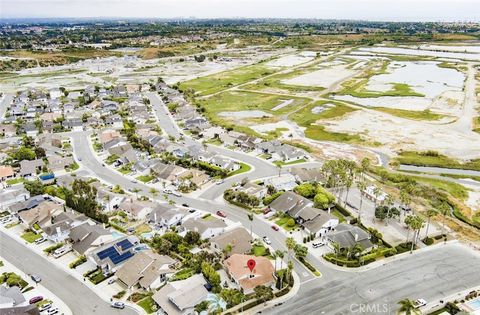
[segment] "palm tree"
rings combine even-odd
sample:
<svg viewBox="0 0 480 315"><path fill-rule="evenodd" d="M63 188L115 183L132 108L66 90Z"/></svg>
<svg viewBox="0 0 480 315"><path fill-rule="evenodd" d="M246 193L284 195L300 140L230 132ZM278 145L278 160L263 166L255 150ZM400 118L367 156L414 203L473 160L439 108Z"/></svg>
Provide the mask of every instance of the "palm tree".
<svg viewBox="0 0 480 315"><path fill-rule="evenodd" d="M271 256L274 260L274 269L276 275L277 267L277 260L278 256L277 256L276 252L271 253Z"/></svg>
<svg viewBox="0 0 480 315"><path fill-rule="evenodd" d="M363 175L364 179L365 179L366 174L370 167L370 159L368 158L363 158L361 162L361 171Z"/></svg>
<svg viewBox="0 0 480 315"><path fill-rule="evenodd" d="M377 207L377 202L378 198L380 195L381 191L379 187L375 186L373 190L374 200L374 207L375 211ZM373 220L375 220L375 216L374 215Z"/></svg>
<svg viewBox="0 0 480 315"><path fill-rule="evenodd" d="M421 314L419 310L415 308L414 302L409 299L402 299L404 300L400 300L398 303L400 306L398 313L403 313L406 315Z"/></svg>
<svg viewBox="0 0 480 315"><path fill-rule="evenodd" d="M338 258L338 254L339 254L341 249L339 244L335 242L332 242L333 249L336 255L337 260Z"/></svg>
<svg viewBox="0 0 480 315"><path fill-rule="evenodd" d="M403 213L405 217L405 207L409 206L411 199L410 194L405 190L407 189L401 189L400 192L400 199L404 206L405 206L404 209Z"/></svg>
<svg viewBox="0 0 480 315"><path fill-rule="evenodd" d="M356 258L358 259L361 253L362 253L364 249L360 244L356 244L349 250L350 257Z"/></svg>
<svg viewBox="0 0 480 315"><path fill-rule="evenodd" d="M253 218L254 218L253 214L249 213L251 214L247 214L248 218L250 222L250 236L252 237L253 232L252 229Z"/></svg>
<svg viewBox="0 0 480 315"><path fill-rule="evenodd" d="M425 238L428 238L429 227L430 225L431 217L435 216L437 215L437 211L433 209L429 209L426 214L427 216L427 225L426 229Z"/></svg>
<svg viewBox="0 0 480 315"><path fill-rule="evenodd" d="M291 251L295 248L296 242L293 237L288 237L287 239L286 237L285 243L288 250L289 261L291 261Z"/></svg>
<svg viewBox="0 0 480 315"><path fill-rule="evenodd" d="M358 222L361 223L362 206L363 204L364 190L365 190L367 186L365 181L363 180L359 180L357 184L357 186L360 191L360 201L358 217Z"/></svg>
<svg viewBox="0 0 480 315"><path fill-rule="evenodd" d="M275 250L275 254L280 260L280 269L283 269L283 260L285 252L281 250Z"/></svg>
<svg viewBox="0 0 480 315"><path fill-rule="evenodd" d="M387 213L386 220L385 222L387 226L388 224L388 220L390 216L390 209L393 205L394 204L394 200L392 196L388 195L387 195L385 199L385 203L388 208Z"/></svg>

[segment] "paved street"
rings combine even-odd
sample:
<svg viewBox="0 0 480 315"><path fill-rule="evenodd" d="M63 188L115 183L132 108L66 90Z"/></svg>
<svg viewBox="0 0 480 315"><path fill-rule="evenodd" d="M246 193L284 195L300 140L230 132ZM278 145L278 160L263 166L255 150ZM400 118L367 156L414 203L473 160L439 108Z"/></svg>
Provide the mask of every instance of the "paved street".
<svg viewBox="0 0 480 315"><path fill-rule="evenodd" d="M72 140L74 153L76 157L81 157L83 160L78 162L82 167L101 180L112 185L119 185L125 190L138 188L144 196L145 195L160 202L165 202L164 197L154 196L150 193L150 187L140 183L134 183L126 177L101 164L96 158L92 148L88 140L88 135L84 132L70 133ZM178 197L171 195L168 197L178 204L185 203L194 208L214 213L219 210L224 211L229 219L240 222L245 227L250 230L250 222L244 209L237 207L216 202L212 200L207 200L200 198L193 198L184 196ZM270 226L266 223L254 218L253 225L253 231L261 236L268 236L272 242L272 247L276 249L285 249L285 240L286 236L283 233L272 230ZM301 264L295 261L294 267L299 274L301 281L312 279L314 276Z"/></svg>
<svg viewBox="0 0 480 315"><path fill-rule="evenodd" d="M13 98L14 94L10 93L5 93L3 97L1 98L0 99L0 121L2 121L5 115L7 107L9 106Z"/></svg>
<svg viewBox="0 0 480 315"><path fill-rule="evenodd" d="M464 290L480 285L480 273L478 273L479 259L479 254L468 248L459 244L447 244L434 249L430 249L414 254L380 267L363 272L355 273L338 272L333 278L324 278L308 282L303 285L296 297L286 303L267 312L269 314L351 314L357 312L360 304L377 306L376 311L364 312L364 314L382 313L389 314L396 314L397 302L404 298L416 299L423 298L430 302L455 293Z"/></svg>
<svg viewBox="0 0 480 315"><path fill-rule="evenodd" d="M37 274L41 276L42 280L42 285L52 292L69 306L74 315L96 314L103 315L130 315L137 314L135 310L130 309L118 310L111 308L109 304L101 299L92 291L75 278L54 265L45 258L30 250L12 238L2 231L0 231L0 251L2 256L12 264L27 274Z"/></svg>

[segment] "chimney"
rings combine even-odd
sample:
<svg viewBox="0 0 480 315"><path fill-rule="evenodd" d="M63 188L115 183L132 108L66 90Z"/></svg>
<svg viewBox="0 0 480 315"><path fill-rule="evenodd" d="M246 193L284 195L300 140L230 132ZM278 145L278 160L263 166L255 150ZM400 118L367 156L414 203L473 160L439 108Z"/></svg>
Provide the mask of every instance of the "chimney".
<svg viewBox="0 0 480 315"><path fill-rule="evenodd" d="M62 235L61 234L61 231L60 227L56 227L56 231L58 236Z"/></svg>
<svg viewBox="0 0 480 315"><path fill-rule="evenodd" d="M157 214L158 213L154 212L154 222L156 225L157 221Z"/></svg>
<svg viewBox="0 0 480 315"><path fill-rule="evenodd" d="M354 236L355 242L359 241L358 240L358 234L355 233Z"/></svg>

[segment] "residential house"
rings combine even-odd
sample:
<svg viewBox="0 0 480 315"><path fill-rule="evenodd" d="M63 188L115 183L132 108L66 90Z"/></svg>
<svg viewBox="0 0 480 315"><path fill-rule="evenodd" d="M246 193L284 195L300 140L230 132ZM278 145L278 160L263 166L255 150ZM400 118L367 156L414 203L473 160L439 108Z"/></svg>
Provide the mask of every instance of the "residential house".
<svg viewBox="0 0 480 315"><path fill-rule="evenodd" d="M241 167L239 163L228 158L220 156L214 156L214 157L210 159L209 163L213 165L223 169L229 172L232 172L237 170Z"/></svg>
<svg viewBox="0 0 480 315"><path fill-rule="evenodd" d="M73 211L69 211L63 212L55 216L51 220L51 224L41 225L42 233L44 237L55 243L65 242L70 236L71 229L86 222L88 219L85 215L76 213L72 210Z"/></svg>
<svg viewBox="0 0 480 315"><path fill-rule="evenodd" d="M42 159L37 159L35 160L22 160L20 163L20 176L25 177L36 176L41 171L43 166L44 166L44 163Z"/></svg>
<svg viewBox="0 0 480 315"><path fill-rule="evenodd" d="M149 223L156 225L156 226L169 228L178 225L182 220L188 213L187 211L179 209L175 207L164 205L157 205L147 217Z"/></svg>
<svg viewBox="0 0 480 315"><path fill-rule="evenodd" d="M27 136L32 137L36 137L38 134L38 130L35 124L33 123L26 123L23 127L24 130Z"/></svg>
<svg viewBox="0 0 480 315"><path fill-rule="evenodd" d="M286 213L295 218L305 207L313 205L313 202L308 199L293 192L287 191L278 197L269 205L270 209L276 212Z"/></svg>
<svg viewBox="0 0 480 315"><path fill-rule="evenodd" d="M232 249L226 255L239 254L245 254L250 252L252 248L252 243L253 239L251 235L244 227L238 227L231 230L226 231L222 234L217 236L210 239L211 248L217 252L221 252L227 249L228 246Z"/></svg>
<svg viewBox="0 0 480 315"><path fill-rule="evenodd" d="M265 180L264 181L265 186L271 185L272 186L278 191L290 191L294 189L298 185L295 178L292 174L286 173L288 174L282 174L279 176L272 177Z"/></svg>
<svg viewBox="0 0 480 315"><path fill-rule="evenodd" d="M267 194L268 189L267 188L267 187L255 184L255 183L248 182L244 185L240 185L235 187L235 191L239 192L243 192L251 196L253 196L259 199L263 199Z"/></svg>
<svg viewBox="0 0 480 315"><path fill-rule="evenodd" d="M295 167L290 169L290 173L295 176L296 180L299 182L309 182L313 183L314 182L323 183L325 182L325 178L319 168L306 169L306 168Z"/></svg>
<svg viewBox="0 0 480 315"><path fill-rule="evenodd" d="M64 211L63 205L57 203L52 201L43 201L35 207L18 212L19 219L27 228L32 228L36 225L42 226L50 223L54 216L59 214Z"/></svg>
<svg viewBox="0 0 480 315"><path fill-rule="evenodd" d="M141 288L147 290L153 290L158 289L174 272L175 274L174 266L177 262L176 260L168 256L156 254L151 250L145 250L138 253L121 266L116 273L116 276L120 283L126 286L126 288L131 288L138 285Z"/></svg>
<svg viewBox="0 0 480 315"><path fill-rule="evenodd" d="M281 161L287 163L309 158L307 153L303 150L288 144L284 144L277 140L273 140L275 141L270 141L264 142L257 144L257 148L262 152L271 155L273 161Z"/></svg>
<svg viewBox="0 0 480 315"><path fill-rule="evenodd" d="M22 211L31 209L37 206L49 198L42 195L37 195L24 200L26 201L18 202L14 203L9 206L8 207L9 212L14 213L18 213Z"/></svg>
<svg viewBox="0 0 480 315"><path fill-rule="evenodd" d="M0 192L0 210L3 210L2 211L6 209L10 206L14 204L19 204L25 201L30 198L30 193L22 185L20 186L16 186L9 188L2 189Z"/></svg>
<svg viewBox="0 0 480 315"><path fill-rule="evenodd" d="M65 171L66 168L74 164L75 162L73 158L73 157L50 156L47 158L48 162L48 166L49 170L55 173L58 172Z"/></svg>
<svg viewBox="0 0 480 315"><path fill-rule="evenodd" d="M114 130L105 130L101 132L99 136L100 143L103 145L109 142L114 139L120 138L121 136L121 135L118 131Z"/></svg>
<svg viewBox="0 0 480 315"><path fill-rule="evenodd" d="M265 257L259 257L251 255L234 254L224 261L224 265L229 276L243 291L244 294L249 294L254 292L254 288L261 285L271 287L275 284L274 272L274 268L270 260ZM256 262L254 269L246 268L247 262L252 259Z"/></svg>
<svg viewBox="0 0 480 315"><path fill-rule="evenodd" d="M212 216L207 216L209 217L203 218L196 217L187 219L186 221L182 223L182 226L185 231L191 231L198 232L202 239L206 239L214 237L223 233L227 226L223 220L217 218Z"/></svg>
<svg viewBox="0 0 480 315"><path fill-rule="evenodd" d="M369 233L359 227L343 223L337 225L334 232L327 233L327 238L329 242L329 246L333 248L333 244L337 244L341 249L349 249L353 248L357 244L361 246L364 252L368 252L376 246L370 240L371 236Z"/></svg>
<svg viewBox="0 0 480 315"><path fill-rule="evenodd" d="M116 271L123 264L135 255L135 251L134 247L139 244L139 240L134 236L126 236L106 244L92 251L89 257L103 272L104 274L108 274Z"/></svg>
<svg viewBox="0 0 480 315"><path fill-rule="evenodd" d="M159 162L157 163L151 167L151 169L158 178L168 181L175 182L178 180L180 175L184 174L184 173L188 170L184 168L179 166L166 164Z"/></svg>
<svg viewBox="0 0 480 315"><path fill-rule="evenodd" d="M15 174L13 168L10 166L8 166L0 165L0 182L10 179L14 178L15 176Z"/></svg>
<svg viewBox="0 0 480 315"><path fill-rule="evenodd" d="M156 205L155 203L148 201L141 201L137 199L127 198L121 202L117 210L122 210L126 212L128 216L140 219L145 219L146 217L152 210Z"/></svg>
<svg viewBox="0 0 480 315"><path fill-rule="evenodd" d="M303 220L302 225L305 231L315 237L321 237L325 235L329 232L333 230L337 227L339 223L339 219L337 217L326 211L314 208L310 208L316 210L309 212L304 210L301 214L303 216L302 219ZM312 214L307 218L307 213Z"/></svg>
<svg viewBox="0 0 480 315"><path fill-rule="evenodd" d="M198 304L207 299L209 293L206 287L207 283L202 274L197 274L184 280L169 282L159 290L152 296L153 300L157 303L164 314L173 315L192 315L196 314L194 307Z"/></svg>
<svg viewBox="0 0 480 315"><path fill-rule="evenodd" d="M100 225L96 224L83 223L71 229L69 237L72 243L72 248L77 254L81 255L85 255L105 244L113 240L113 237L110 231L107 230Z"/></svg>
<svg viewBox="0 0 480 315"><path fill-rule="evenodd" d="M16 128L14 124L0 124L0 136L4 136L6 138L14 137L16 134Z"/></svg>

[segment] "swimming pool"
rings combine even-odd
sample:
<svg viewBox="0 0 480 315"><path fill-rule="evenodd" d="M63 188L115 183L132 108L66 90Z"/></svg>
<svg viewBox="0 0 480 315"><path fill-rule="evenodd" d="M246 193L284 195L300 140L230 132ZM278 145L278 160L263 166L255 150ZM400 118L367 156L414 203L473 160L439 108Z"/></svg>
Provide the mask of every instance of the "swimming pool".
<svg viewBox="0 0 480 315"><path fill-rule="evenodd" d="M480 310L480 297L473 300L469 301L465 303L468 307L475 311Z"/></svg>
<svg viewBox="0 0 480 315"><path fill-rule="evenodd" d="M123 236L124 236L124 235L116 231L112 231L111 234L113 238L113 239L117 239Z"/></svg>

